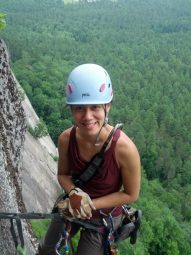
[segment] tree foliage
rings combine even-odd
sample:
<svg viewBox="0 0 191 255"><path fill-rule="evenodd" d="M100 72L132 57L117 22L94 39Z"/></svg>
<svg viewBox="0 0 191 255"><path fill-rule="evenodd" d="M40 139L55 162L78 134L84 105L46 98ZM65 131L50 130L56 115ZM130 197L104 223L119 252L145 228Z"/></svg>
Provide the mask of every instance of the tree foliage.
<svg viewBox="0 0 191 255"><path fill-rule="evenodd" d="M48 131L46 125L42 119L40 119L36 126L34 128L30 127L29 126L28 130L32 136L36 138L40 138L48 135Z"/></svg>
<svg viewBox="0 0 191 255"><path fill-rule="evenodd" d="M6 23L5 22L5 14L0 13L0 30L4 28Z"/></svg>

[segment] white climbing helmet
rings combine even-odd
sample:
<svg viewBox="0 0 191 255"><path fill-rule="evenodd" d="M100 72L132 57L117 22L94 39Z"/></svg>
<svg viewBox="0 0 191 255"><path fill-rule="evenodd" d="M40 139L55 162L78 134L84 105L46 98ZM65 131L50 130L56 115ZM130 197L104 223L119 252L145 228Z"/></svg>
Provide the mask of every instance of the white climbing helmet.
<svg viewBox="0 0 191 255"><path fill-rule="evenodd" d="M69 76L67 84L66 93L66 104L71 105L83 105L102 104L106 104L111 102L113 97L112 84L109 75L106 70L102 67L96 64L82 64L73 69Z"/></svg>

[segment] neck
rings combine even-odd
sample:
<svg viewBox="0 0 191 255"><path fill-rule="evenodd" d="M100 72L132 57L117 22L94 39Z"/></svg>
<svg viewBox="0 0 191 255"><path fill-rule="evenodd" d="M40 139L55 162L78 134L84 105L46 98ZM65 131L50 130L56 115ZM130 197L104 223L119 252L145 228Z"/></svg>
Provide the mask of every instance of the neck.
<svg viewBox="0 0 191 255"><path fill-rule="evenodd" d="M83 143L89 144L89 146L96 147L102 145L107 138L108 134L109 133L111 129L109 125L107 124L101 127L99 131L96 135L90 135L82 133L81 133L79 128L77 126L76 131L77 139L81 141Z"/></svg>
<svg viewBox="0 0 191 255"><path fill-rule="evenodd" d="M96 137L94 145L97 146L101 145L100 144L100 135L102 130L104 126L104 124L103 124L98 133Z"/></svg>

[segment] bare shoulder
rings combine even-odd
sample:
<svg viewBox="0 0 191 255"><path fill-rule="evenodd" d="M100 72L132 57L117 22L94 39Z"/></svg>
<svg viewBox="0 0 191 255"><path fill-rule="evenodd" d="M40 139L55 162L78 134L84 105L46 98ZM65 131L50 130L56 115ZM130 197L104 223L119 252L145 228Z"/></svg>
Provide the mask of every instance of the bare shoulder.
<svg viewBox="0 0 191 255"><path fill-rule="evenodd" d="M134 142L122 131L121 130L120 136L117 142L116 147L116 158L120 166L126 164L127 161L136 160L140 161L140 158L138 150Z"/></svg>
<svg viewBox="0 0 191 255"><path fill-rule="evenodd" d="M120 168L121 172L123 185L125 193L129 194L128 203L135 201L136 201L139 195L141 179L141 165L139 153L137 148L133 141L123 132L122 131L116 145L116 159Z"/></svg>
<svg viewBox="0 0 191 255"><path fill-rule="evenodd" d="M66 149L68 146L69 140L72 127L68 129L63 131L59 136L58 141L58 149L61 148L65 147Z"/></svg>
<svg viewBox="0 0 191 255"><path fill-rule="evenodd" d="M137 148L134 142L122 131L121 130L120 136L117 143L117 151L122 152L120 153L127 152L125 153L130 154L134 152L135 151L137 151Z"/></svg>

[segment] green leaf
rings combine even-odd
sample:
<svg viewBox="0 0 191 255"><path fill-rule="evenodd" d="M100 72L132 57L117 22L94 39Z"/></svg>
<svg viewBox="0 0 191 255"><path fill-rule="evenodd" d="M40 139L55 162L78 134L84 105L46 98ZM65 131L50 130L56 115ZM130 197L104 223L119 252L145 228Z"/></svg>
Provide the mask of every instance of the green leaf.
<svg viewBox="0 0 191 255"><path fill-rule="evenodd" d="M20 255L27 255L27 250L25 246L22 248L21 245L18 245L17 248L17 253Z"/></svg>

